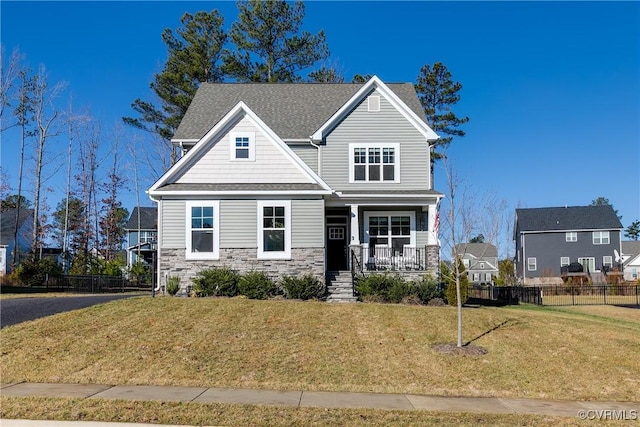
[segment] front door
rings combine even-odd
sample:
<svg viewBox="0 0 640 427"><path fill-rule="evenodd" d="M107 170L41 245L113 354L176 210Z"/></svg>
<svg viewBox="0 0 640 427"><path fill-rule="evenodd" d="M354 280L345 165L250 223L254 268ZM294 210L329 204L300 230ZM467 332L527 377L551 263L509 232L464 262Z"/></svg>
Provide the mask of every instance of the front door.
<svg viewBox="0 0 640 427"><path fill-rule="evenodd" d="M347 270L347 256L348 252L347 227L345 224L327 224L327 269L331 271Z"/></svg>

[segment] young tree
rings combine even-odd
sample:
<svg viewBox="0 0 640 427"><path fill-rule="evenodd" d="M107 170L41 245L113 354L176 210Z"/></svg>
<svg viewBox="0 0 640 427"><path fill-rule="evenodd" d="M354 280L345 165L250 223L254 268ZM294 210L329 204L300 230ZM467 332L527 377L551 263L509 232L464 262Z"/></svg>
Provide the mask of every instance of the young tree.
<svg viewBox="0 0 640 427"><path fill-rule="evenodd" d="M233 24L229 36L234 46L233 50L225 50L223 54L225 74L241 82L291 82L301 80L299 72L328 57L329 50L325 40L325 33L321 31L314 35L306 31L300 31L306 8L301 0L291 3L285 1L265 0L237 1L237 6L239 10L238 21Z"/></svg>
<svg viewBox="0 0 640 427"><path fill-rule="evenodd" d="M435 150L437 148L446 149L455 136L463 137L466 133L458 127L469 121L468 117L459 118L451 109L460 99L459 91L463 88L461 84L452 80L452 75L445 65L440 62L436 62L431 67L428 63L422 67L416 81L415 88L427 119L427 122L432 129L441 136L432 147L431 160L431 172L433 180L433 168L435 160L443 158L444 154Z"/></svg>
<svg viewBox="0 0 640 427"><path fill-rule="evenodd" d="M512 259L506 258L508 259L503 259L498 262L498 269L499 271L498 276L497 285L502 286L511 286L515 285L516 280L515 275L515 268L514 263Z"/></svg>
<svg viewBox="0 0 640 427"><path fill-rule="evenodd" d="M626 237L632 240L636 241L639 239L640 235L640 220L636 220L630 224L625 231L625 237Z"/></svg>
<svg viewBox="0 0 640 427"><path fill-rule="evenodd" d="M137 98L132 104L132 108L141 116L137 118L123 117L123 122L161 137L159 142L165 146L165 152L171 153L170 165L177 161L177 153L172 148L170 141L187 109L200 83L221 81L223 76L219 62L221 57L222 49L227 37L223 29L223 18L216 9L210 12L200 11L193 15L186 13L181 18L181 26L176 30L176 34L170 29L165 29L162 34L162 38L167 47L168 58L162 72L155 74L150 87L157 96L160 106Z"/></svg>
<svg viewBox="0 0 640 427"><path fill-rule="evenodd" d="M45 150L51 139L58 135L60 130L59 126L61 117L60 112L57 108L54 103L66 85L63 81L50 88L44 66L41 66L38 73L35 77L33 88L33 96L32 100L34 119L36 143L35 148L34 195L34 209L32 247L34 251L40 247L41 242L39 226L42 219L43 212L41 204L41 195L42 185L44 181L43 170L45 163Z"/></svg>

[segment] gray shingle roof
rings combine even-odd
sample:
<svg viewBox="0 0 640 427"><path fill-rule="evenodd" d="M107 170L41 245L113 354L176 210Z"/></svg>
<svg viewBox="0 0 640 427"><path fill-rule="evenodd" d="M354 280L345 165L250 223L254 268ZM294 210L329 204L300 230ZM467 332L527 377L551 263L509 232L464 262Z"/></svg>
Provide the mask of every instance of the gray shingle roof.
<svg viewBox="0 0 640 427"><path fill-rule="evenodd" d="M298 139L307 138L317 130L361 88L364 84L341 83L203 83L199 88L173 138L175 140L199 140L228 112L239 102L243 102L267 124L281 139ZM426 123L426 119L412 83L397 83L385 85L390 89L414 112Z"/></svg>
<svg viewBox="0 0 640 427"><path fill-rule="evenodd" d="M472 255L478 258L494 258L498 256L497 249L494 245L487 243L464 243L456 245L456 251L461 254L467 253Z"/></svg>
<svg viewBox="0 0 640 427"><path fill-rule="evenodd" d="M607 205L601 205L599 206L582 206L538 208L516 209L516 215L517 221L516 228L516 232L531 231L577 230L602 230L623 229L622 224L611 206Z"/></svg>
<svg viewBox="0 0 640 427"><path fill-rule="evenodd" d="M0 245L8 245L13 242L16 222L16 217L17 209L8 209L0 213ZM34 210L21 208L19 221L20 227L26 220L33 220L33 216Z"/></svg>
<svg viewBox="0 0 640 427"><path fill-rule="evenodd" d="M622 252L625 256L626 255L632 256L640 254L640 241L622 241L621 244L622 248Z"/></svg>
<svg viewBox="0 0 640 427"><path fill-rule="evenodd" d="M157 207L135 207L127 223L125 228L128 230L135 230L139 229L144 230L153 230L157 229ZM138 227L138 210L140 213L140 223Z"/></svg>

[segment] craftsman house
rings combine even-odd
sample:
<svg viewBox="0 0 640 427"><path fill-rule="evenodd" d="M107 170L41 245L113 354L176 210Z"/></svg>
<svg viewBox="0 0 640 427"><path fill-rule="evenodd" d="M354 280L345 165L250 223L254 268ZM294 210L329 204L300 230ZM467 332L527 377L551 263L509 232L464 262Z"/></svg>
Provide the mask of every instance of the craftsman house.
<svg viewBox="0 0 640 427"><path fill-rule="evenodd" d="M324 280L327 272L376 271L391 269L410 276L422 276L428 271L435 273L439 262L438 239L434 231L437 206L443 195L433 190L430 174L430 146L438 137L428 126L412 83L386 84L375 76L363 84L282 83L278 84L225 84L203 83L197 92L172 141L184 154L147 192L158 205L158 272L161 285L168 275L180 275L183 288L203 267L226 266L242 271L261 270L274 277L311 273Z"/></svg>
<svg viewBox="0 0 640 427"><path fill-rule="evenodd" d="M607 205L594 206L562 207L516 209L514 232L514 238L516 245L516 276L524 285L545 284L559 284L566 283L570 277L574 283L578 281L582 282L601 283L606 282L606 274L622 274L620 261L622 224L611 206Z"/></svg>

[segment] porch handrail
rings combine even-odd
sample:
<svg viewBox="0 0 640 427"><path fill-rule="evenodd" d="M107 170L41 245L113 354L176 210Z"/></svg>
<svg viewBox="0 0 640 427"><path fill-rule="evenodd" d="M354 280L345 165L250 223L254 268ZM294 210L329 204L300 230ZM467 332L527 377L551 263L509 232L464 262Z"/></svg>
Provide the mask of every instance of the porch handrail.
<svg viewBox="0 0 640 427"><path fill-rule="evenodd" d="M362 278L365 276L362 265L355 252L354 249L350 249L351 255L351 272L353 288L353 296L357 296L356 287L355 285L357 280L358 276Z"/></svg>

